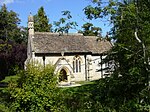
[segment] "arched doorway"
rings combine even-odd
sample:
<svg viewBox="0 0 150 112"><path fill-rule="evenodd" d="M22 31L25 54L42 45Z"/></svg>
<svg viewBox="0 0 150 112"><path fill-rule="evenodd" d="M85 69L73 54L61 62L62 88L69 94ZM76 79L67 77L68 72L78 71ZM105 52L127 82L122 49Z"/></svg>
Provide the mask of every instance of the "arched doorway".
<svg viewBox="0 0 150 112"><path fill-rule="evenodd" d="M63 82L68 81L67 74L66 70L62 69L60 72L59 77L59 82L63 81L65 81Z"/></svg>

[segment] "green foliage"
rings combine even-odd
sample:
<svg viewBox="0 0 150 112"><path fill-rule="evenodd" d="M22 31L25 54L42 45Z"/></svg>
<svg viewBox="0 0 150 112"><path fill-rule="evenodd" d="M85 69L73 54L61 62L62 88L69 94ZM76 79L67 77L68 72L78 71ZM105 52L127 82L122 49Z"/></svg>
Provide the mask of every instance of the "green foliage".
<svg viewBox="0 0 150 112"><path fill-rule="evenodd" d="M52 25L50 23L49 25L49 20L45 13L44 8L45 7L40 7L37 14L34 16L34 27L35 31L40 32L50 32L51 30Z"/></svg>
<svg viewBox="0 0 150 112"><path fill-rule="evenodd" d="M5 79L0 82L2 83L11 83L9 82L14 81L18 79L18 76L16 75L12 76L9 76L5 77ZM18 70L17 66L16 69ZM17 72L17 71L16 70L16 72Z"/></svg>
<svg viewBox="0 0 150 112"><path fill-rule="evenodd" d="M116 2L119 0L110 0L106 2L107 1L97 0L92 0L93 3L97 5L92 6L94 5L89 5L83 9L84 13L87 17L87 19L91 19L89 20L95 19L99 19L103 18L107 16L111 16L112 14L116 14L116 8L117 10L116 6L117 6L119 2Z"/></svg>
<svg viewBox="0 0 150 112"><path fill-rule="evenodd" d="M97 7L93 7L90 5L86 7L85 6L84 11L85 15L87 15L87 18L91 20L91 19L96 18L102 18L101 12L102 12L101 8Z"/></svg>
<svg viewBox="0 0 150 112"><path fill-rule="evenodd" d="M131 0L126 0L119 2L120 1L111 0L105 5L100 1L93 1L97 6L89 6L84 9L85 14L86 14L88 19L97 19L105 17L106 18L110 18L110 22L114 25L110 33L114 39L115 43L111 53L107 56L108 60L114 60L115 62L116 68L114 72L110 78L102 83L104 84L99 85L101 89L100 92L99 97L102 96L102 91L106 94L104 99L99 100L105 107L115 108L115 110L119 110L125 112L135 111L137 112L148 111L149 101L149 95L145 94L141 96L142 91L146 89L147 93L149 90L148 84L150 80L149 76L150 76L149 54L150 42L150 21L149 16L150 18L149 6L150 2L146 0L139 0L135 1ZM104 104L100 101L102 101L107 104Z"/></svg>
<svg viewBox="0 0 150 112"><path fill-rule="evenodd" d="M9 101L11 105L10 108L14 111L28 112L32 111L37 112L42 112L53 111L58 112L62 110L63 110L62 102L61 100L59 88L57 86L57 74L54 74L54 67L49 65L45 66L45 68L37 64L36 65L36 66L32 64L29 64L26 71L22 71L18 72L18 74L20 77L18 80L9 84L9 91L10 97Z"/></svg>
<svg viewBox="0 0 150 112"><path fill-rule="evenodd" d="M0 40L0 62L1 60L0 65L0 80L4 79L6 77L4 76L15 75L16 67L18 67L18 69L23 69L24 67L24 62L26 59L26 45L22 43L23 44L19 44L12 41L6 41Z"/></svg>
<svg viewBox="0 0 150 112"><path fill-rule="evenodd" d="M101 80L91 82L91 84L87 84L79 87L69 88L63 88L63 97L65 105L67 109L67 111L76 112L119 112L149 112L149 103L143 102L144 100L140 102L139 103L139 98L143 99L146 96L141 94L138 98L136 96L136 94L134 94L135 96L130 99L130 94L131 94L136 90L131 90L135 88L134 87L129 90L124 89L127 84L126 85L123 81L122 85L119 81L121 80L121 81L125 80L120 77L120 80L114 80L113 78L109 77L108 78L100 79ZM148 89L145 89L143 93L145 94L149 94L149 93ZM130 91L131 92L129 95L128 92L126 91ZM146 100L149 100L150 100L150 98ZM128 93L128 98L127 96Z"/></svg>
<svg viewBox="0 0 150 112"><path fill-rule="evenodd" d="M111 20L114 26L111 31L112 36L115 42L115 44L109 56L108 54L108 60L115 60L116 68L114 72L111 77L104 78L91 84L80 86L82 87L66 88L61 89L57 87L57 78L55 73L54 75L54 68L50 66L44 68L39 65L35 66L29 65L26 71L17 72L20 77L17 81L11 82L9 86L9 91L4 91L6 96L0 94L2 96L2 100L0 104L1 111L38 111L42 111L77 112L118 112L149 112L150 105L149 87L148 85L150 73L149 70L150 69L149 62L150 35L150 11L149 6L150 2L148 0L144 0L134 1L130 0L121 2L116 2L113 0L109 0L108 4L103 8L101 0L92 0L97 7L89 6L84 9L85 13L89 19L96 19L108 16ZM63 14L66 18L62 18L57 22L55 22L56 27L55 32L65 33L64 32L68 33L69 29L72 29L75 23L70 22L71 16L69 11L64 11ZM85 31L91 30L92 24L88 23L84 25ZM1 47L1 51L5 52L6 44L0 46ZM134 34L136 32L138 37L141 42L137 40ZM146 48L143 48L142 44L145 44ZM11 49L12 46L7 46ZM90 33L86 33L89 35Z"/></svg>
<svg viewBox="0 0 150 112"><path fill-rule="evenodd" d="M15 66L19 66L19 68L23 68L23 64L26 57L26 47L25 42L27 42L27 29L23 27L19 27L20 19L18 18L18 14L13 11L12 10L8 11L6 5L4 4L0 9L0 62L0 80L4 78L8 75L13 75L14 73L13 68L14 70Z"/></svg>
<svg viewBox="0 0 150 112"><path fill-rule="evenodd" d="M0 111L3 112L11 112L7 109L8 108L4 106L6 105L0 104Z"/></svg>
<svg viewBox="0 0 150 112"><path fill-rule="evenodd" d="M91 23L85 23L84 25L83 23L82 29L83 27L83 32L82 32L84 36L96 36L100 35L101 31L101 28L99 27L92 26L94 25Z"/></svg>
<svg viewBox="0 0 150 112"><path fill-rule="evenodd" d="M20 19L18 18L18 14L11 10L12 11L8 11L6 6L4 4L2 7L1 5L0 12L0 27L1 25L0 30L0 39L5 40L13 40L18 43L22 43L26 38L27 40L27 36L25 28L21 27L18 27L19 23L20 23Z"/></svg>
<svg viewBox="0 0 150 112"><path fill-rule="evenodd" d="M65 33L69 33L69 30L72 29L76 29L77 31L76 27L78 26L76 22L72 21L69 20L72 18L70 11L62 11L62 16L67 16L63 18L58 19L60 20L58 21L54 21L54 27L55 25L54 32L59 32L61 34Z"/></svg>
<svg viewBox="0 0 150 112"><path fill-rule="evenodd" d="M148 67L149 67L148 61L148 57L149 51L148 49L150 45L149 41L150 41L149 31L146 29L150 24L150 22L148 18L146 18L150 16L150 13L147 11L149 10L145 3L141 1L137 4L141 3L137 7L134 2L124 3L120 4L118 8L117 13L116 15L113 15L113 19L112 20L114 23L114 28L112 29L113 33L113 36L116 41L114 49L115 52L114 57L116 63L119 63L119 66L116 72L117 72L122 75L125 79L129 79L131 81L135 81L136 84L140 83L142 84L143 82L143 88L145 84L148 83L147 80L149 73ZM137 40L134 34L137 28L138 30L138 37L141 41L141 43ZM142 46L142 44L145 44L145 50ZM147 13L147 15L143 15L143 13ZM144 50L146 54L144 56Z"/></svg>
<svg viewBox="0 0 150 112"><path fill-rule="evenodd" d="M71 13L70 11L62 11L62 15L67 16L67 19L71 19L72 18Z"/></svg>

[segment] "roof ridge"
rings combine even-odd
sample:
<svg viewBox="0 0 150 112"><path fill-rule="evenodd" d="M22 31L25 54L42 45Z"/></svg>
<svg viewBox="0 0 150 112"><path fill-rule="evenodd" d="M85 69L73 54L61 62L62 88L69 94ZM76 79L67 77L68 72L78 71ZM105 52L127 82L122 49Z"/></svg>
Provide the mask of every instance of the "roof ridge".
<svg viewBox="0 0 150 112"><path fill-rule="evenodd" d="M54 35L60 35L60 33L56 33L48 32L35 32L35 34L41 34ZM67 35L72 36L70 35L77 36L75 35L79 36L83 36L83 34L79 33L64 33L60 36L66 35L65 36Z"/></svg>
<svg viewBox="0 0 150 112"><path fill-rule="evenodd" d="M86 38L99 38L101 37L95 36L83 36Z"/></svg>

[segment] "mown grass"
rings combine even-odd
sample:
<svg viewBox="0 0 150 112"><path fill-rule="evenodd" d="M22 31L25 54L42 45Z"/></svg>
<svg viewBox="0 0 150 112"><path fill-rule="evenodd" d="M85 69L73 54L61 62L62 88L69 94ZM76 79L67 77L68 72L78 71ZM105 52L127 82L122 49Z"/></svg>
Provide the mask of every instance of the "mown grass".
<svg viewBox="0 0 150 112"><path fill-rule="evenodd" d="M96 82L94 81L79 81L75 83L83 85L91 84L94 84Z"/></svg>

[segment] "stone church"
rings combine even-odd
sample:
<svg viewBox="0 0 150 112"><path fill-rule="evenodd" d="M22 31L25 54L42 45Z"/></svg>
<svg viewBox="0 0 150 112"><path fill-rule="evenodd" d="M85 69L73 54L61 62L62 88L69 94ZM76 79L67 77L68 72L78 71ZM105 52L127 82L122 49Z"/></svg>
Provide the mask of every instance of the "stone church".
<svg viewBox="0 0 150 112"><path fill-rule="evenodd" d="M61 82L72 82L90 80L94 80L102 78L106 71L102 70L108 66L108 64L104 63L105 64L100 63L106 56L108 51L112 48L112 44L108 41L99 37L93 36L84 36L81 34L67 34L59 35L58 33L42 32L34 32L34 19L32 15L31 14L28 18L28 38L27 59L25 63L31 62L30 61L32 60L37 61L43 65L44 66L48 64L53 64L55 67L55 73L60 73L59 80Z"/></svg>

